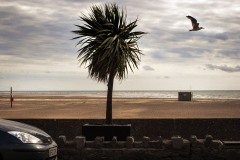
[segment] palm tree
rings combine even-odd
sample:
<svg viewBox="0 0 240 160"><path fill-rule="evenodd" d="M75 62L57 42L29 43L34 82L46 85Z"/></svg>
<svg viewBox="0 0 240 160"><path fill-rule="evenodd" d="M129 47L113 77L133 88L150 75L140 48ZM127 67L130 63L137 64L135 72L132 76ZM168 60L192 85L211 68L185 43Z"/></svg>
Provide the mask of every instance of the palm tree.
<svg viewBox="0 0 240 160"><path fill-rule="evenodd" d="M81 45L81 48L77 51L79 52L78 59L81 65L87 65L88 71L91 78L95 79L99 82L107 83L108 89L107 95L106 112L106 124L112 124L112 96L114 79L115 77L121 80L125 78L129 68L133 73L133 68L138 68L138 64L140 61L140 57L142 54L138 47L137 42L142 35L146 33L138 31L132 31L136 27L137 19L127 25L126 19L126 15L122 9L120 10L118 6L114 3L110 4L106 4L102 6L98 6L94 5L90 8L90 12L89 16L83 15L79 18L83 23L83 25L74 25L78 27L78 30L72 31L74 33L78 36L72 39L80 39L77 45Z"/></svg>

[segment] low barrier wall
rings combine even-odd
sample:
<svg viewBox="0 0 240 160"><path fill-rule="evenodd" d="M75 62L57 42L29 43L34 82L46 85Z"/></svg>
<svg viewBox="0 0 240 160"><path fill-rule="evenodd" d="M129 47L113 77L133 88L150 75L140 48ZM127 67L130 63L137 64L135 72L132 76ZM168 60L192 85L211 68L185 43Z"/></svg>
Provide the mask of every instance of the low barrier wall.
<svg viewBox="0 0 240 160"><path fill-rule="evenodd" d="M64 135L58 137L57 142L59 146L58 153L58 160L87 160L96 159L119 160L161 160L226 160L240 160L240 142L227 141L213 140L213 137L210 135L206 135L205 139L199 139L195 136L191 136L188 140L184 139L180 136L174 136L169 139L164 139L159 136L157 140L152 140L148 137L144 136L142 141L135 141L133 136L128 137L126 141L122 141L118 142L115 136L111 141L104 141L104 137L96 137L94 141L86 141L86 138L82 136L77 136L74 140L70 141Z"/></svg>
<svg viewBox="0 0 240 160"><path fill-rule="evenodd" d="M125 141L119 141L115 138L111 141L104 141L103 137L98 137L93 141L86 141L85 137L80 136L82 132L81 128L85 123L94 124L104 124L104 119L14 119L14 120L32 125L42 129L52 136L59 146L58 155L58 160L91 160L95 159L124 160L201 160L240 160L240 119L115 119L112 123L119 124L131 124L131 136ZM197 139L197 137L206 137L202 139ZM214 139L213 139L210 135L214 135ZM182 135L180 136L172 136L174 135ZM184 139L184 138L189 137L191 138Z"/></svg>
<svg viewBox="0 0 240 160"><path fill-rule="evenodd" d="M114 119L112 123L119 124L131 124L131 136L134 136L135 140L141 140L143 136L147 135L149 137L153 139L157 138L158 135L160 135L164 138L166 137L170 137L174 135L180 135L183 137L188 137L191 135L195 135L198 137L203 137L207 134L213 135L215 139L240 141L240 119ZM82 125L87 123L92 124L104 124L104 119L14 119L14 120L25 123L33 125L42 129L52 136L54 139L61 135L65 135L71 139L82 134Z"/></svg>

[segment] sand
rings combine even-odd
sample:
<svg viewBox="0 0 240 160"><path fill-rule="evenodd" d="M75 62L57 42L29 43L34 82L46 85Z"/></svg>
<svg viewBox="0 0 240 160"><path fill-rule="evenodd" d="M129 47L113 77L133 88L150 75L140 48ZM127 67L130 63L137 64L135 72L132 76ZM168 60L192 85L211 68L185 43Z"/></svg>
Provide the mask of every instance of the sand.
<svg viewBox="0 0 240 160"><path fill-rule="evenodd" d="M150 119L173 118L240 118L240 100L214 99L195 99L190 102L179 101L176 99L131 98L130 98L113 98L113 119ZM41 96L28 97L30 96L14 97L13 108L10 107L10 102L8 97L0 97L0 118L19 119L25 118L30 119L100 119L105 118L106 106L106 98L87 97L71 96L73 97L55 96Z"/></svg>

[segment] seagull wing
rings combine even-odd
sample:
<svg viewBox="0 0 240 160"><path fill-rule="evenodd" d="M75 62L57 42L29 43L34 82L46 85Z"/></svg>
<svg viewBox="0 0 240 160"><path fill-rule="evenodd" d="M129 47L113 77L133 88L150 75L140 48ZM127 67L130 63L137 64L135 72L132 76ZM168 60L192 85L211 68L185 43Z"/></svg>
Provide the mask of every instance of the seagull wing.
<svg viewBox="0 0 240 160"><path fill-rule="evenodd" d="M191 20L193 28L194 28L194 27L199 25L199 23L197 23L197 20L191 16L186 16L187 18Z"/></svg>
<svg viewBox="0 0 240 160"><path fill-rule="evenodd" d="M199 27L199 23L195 23L193 26L193 29L198 29Z"/></svg>

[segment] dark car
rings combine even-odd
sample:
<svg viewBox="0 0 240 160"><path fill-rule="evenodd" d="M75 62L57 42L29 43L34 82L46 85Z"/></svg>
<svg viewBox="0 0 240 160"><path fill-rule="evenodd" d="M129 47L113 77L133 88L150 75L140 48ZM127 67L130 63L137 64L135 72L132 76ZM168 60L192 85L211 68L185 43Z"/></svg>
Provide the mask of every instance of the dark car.
<svg viewBox="0 0 240 160"><path fill-rule="evenodd" d="M49 135L43 131L38 128L22 123L8 120L0 119L0 160L57 160L57 145Z"/></svg>

